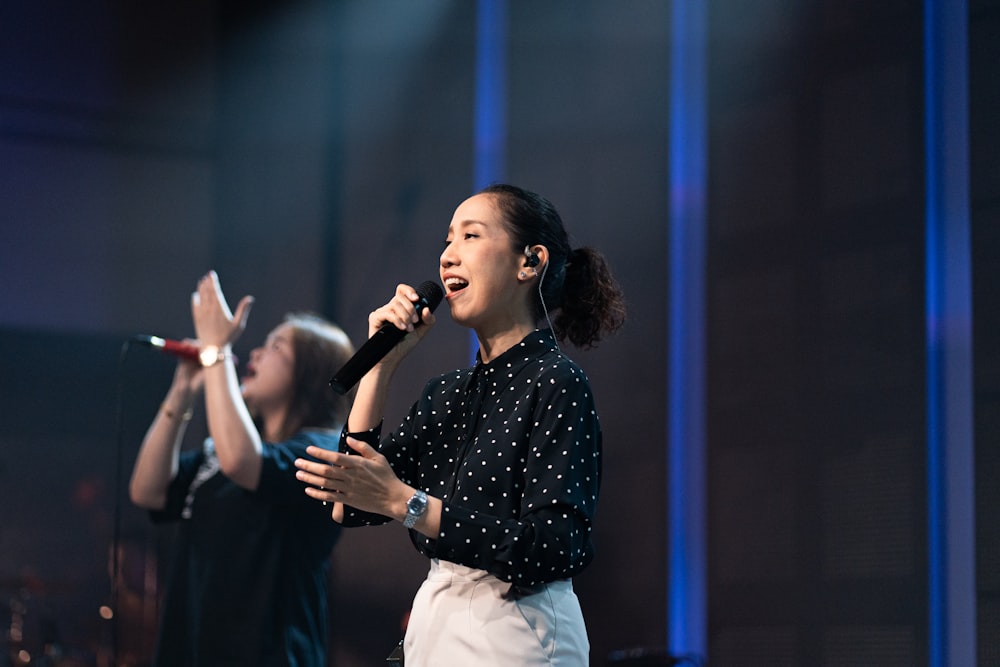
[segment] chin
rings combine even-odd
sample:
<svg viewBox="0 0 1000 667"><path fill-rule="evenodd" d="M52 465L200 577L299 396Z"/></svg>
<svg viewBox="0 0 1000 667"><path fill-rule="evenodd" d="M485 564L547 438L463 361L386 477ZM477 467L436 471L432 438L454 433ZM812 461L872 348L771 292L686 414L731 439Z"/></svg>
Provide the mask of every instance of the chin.
<svg viewBox="0 0 1000 667"><path fill-rule="evenodd" d="M469 324L470 320L467 307L457 306L449 301L451 319L456 323L463 326L470 326Z"/></svg>
<svg viewBox="0 0 1000 667"><path fill-rule="evenodd" d="M452 310L451 317L452 321L460 326L468 328L473 328L473 324L471 320L456 313Z"/></svg>

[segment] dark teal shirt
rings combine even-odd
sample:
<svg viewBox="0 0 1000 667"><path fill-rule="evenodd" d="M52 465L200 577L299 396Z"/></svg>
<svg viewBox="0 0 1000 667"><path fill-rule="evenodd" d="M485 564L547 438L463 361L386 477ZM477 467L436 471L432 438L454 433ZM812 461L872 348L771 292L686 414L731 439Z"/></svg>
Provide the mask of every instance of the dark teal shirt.
<svg viewBox="0 0 1000 667"><path fill-rule="evenodd" d="M304 451L310 443L330 449L337 445L336 432L303 431L282 443L264 443L260 482L256 491L245 490L221 474L209 439L202 450L182 453L179 472L169 488L167 508L150 514L155 522L178 521L172 564L162 608L154 662L158 667L239 667L268 666L325 667L328 623L327 570L330 553L339 535L339 525L331 520L329 508L308 497L296 477L295 458L308 458Z"/></svg>

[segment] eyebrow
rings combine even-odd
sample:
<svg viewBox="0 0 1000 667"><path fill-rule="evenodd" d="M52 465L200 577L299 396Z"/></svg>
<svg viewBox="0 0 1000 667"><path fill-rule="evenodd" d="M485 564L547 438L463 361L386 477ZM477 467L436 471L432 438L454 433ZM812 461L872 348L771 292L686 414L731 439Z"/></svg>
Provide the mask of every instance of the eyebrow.
<svg viewBox="0 0 1000 667"><path fill-rule="evenodd" d="M455 224L449 226L449 234L457 230L466 228L472 226L487 227L486 223L479 220L473 219L467 219L459 221Z"/></svg>

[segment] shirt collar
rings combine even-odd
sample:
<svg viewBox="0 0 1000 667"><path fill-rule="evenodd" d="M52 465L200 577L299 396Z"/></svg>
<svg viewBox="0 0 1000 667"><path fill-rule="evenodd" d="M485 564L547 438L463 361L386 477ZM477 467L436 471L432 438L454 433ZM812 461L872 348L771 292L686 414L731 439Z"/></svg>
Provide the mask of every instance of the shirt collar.
<svg viewBox="0 0 1000 667"><path fill-rule="evenodd" d="M483 363L479 352L476 353L476 365L470 369L464 385L464 391L468 392L474 389L480 389L483 380L501 368L505 368L514 373L549 352L558 352L558 348L551 330L547 328L534 330L517 343L488 363Z"/></svg>
<svg viewBox="0 0 1000 667"><path fill-rule="evenodd" d="M523 365L528 360L539 357L548 352L558 350L551 328L533 330L520 341L488 363L482 363L480 352L476 352L476 369L491 373L494 369L510 365L511 367Z"/></svg>

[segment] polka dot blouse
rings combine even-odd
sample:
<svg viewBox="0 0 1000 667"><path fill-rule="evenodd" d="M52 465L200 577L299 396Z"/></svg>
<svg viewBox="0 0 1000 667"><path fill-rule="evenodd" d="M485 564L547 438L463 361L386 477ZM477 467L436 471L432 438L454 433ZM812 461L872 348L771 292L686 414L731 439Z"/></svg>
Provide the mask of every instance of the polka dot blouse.
<svg viewBox="0 0 1000 667"><path fill-rule="evenodd" d="M401 480L443 500L440 534L433 540L411 530L411 539L422 554L486 571L517 586L527 587L572 576L586 568L593 556L591 533L600 484L602 436L588 378L575 363L560 353L549 330L535 331L489 364L477 363L473 368L452 372L429 381L399 429L378 443L381 427L352 436L377 445ZM388 518L345 508L344 526L386 523Z"/></svg>

